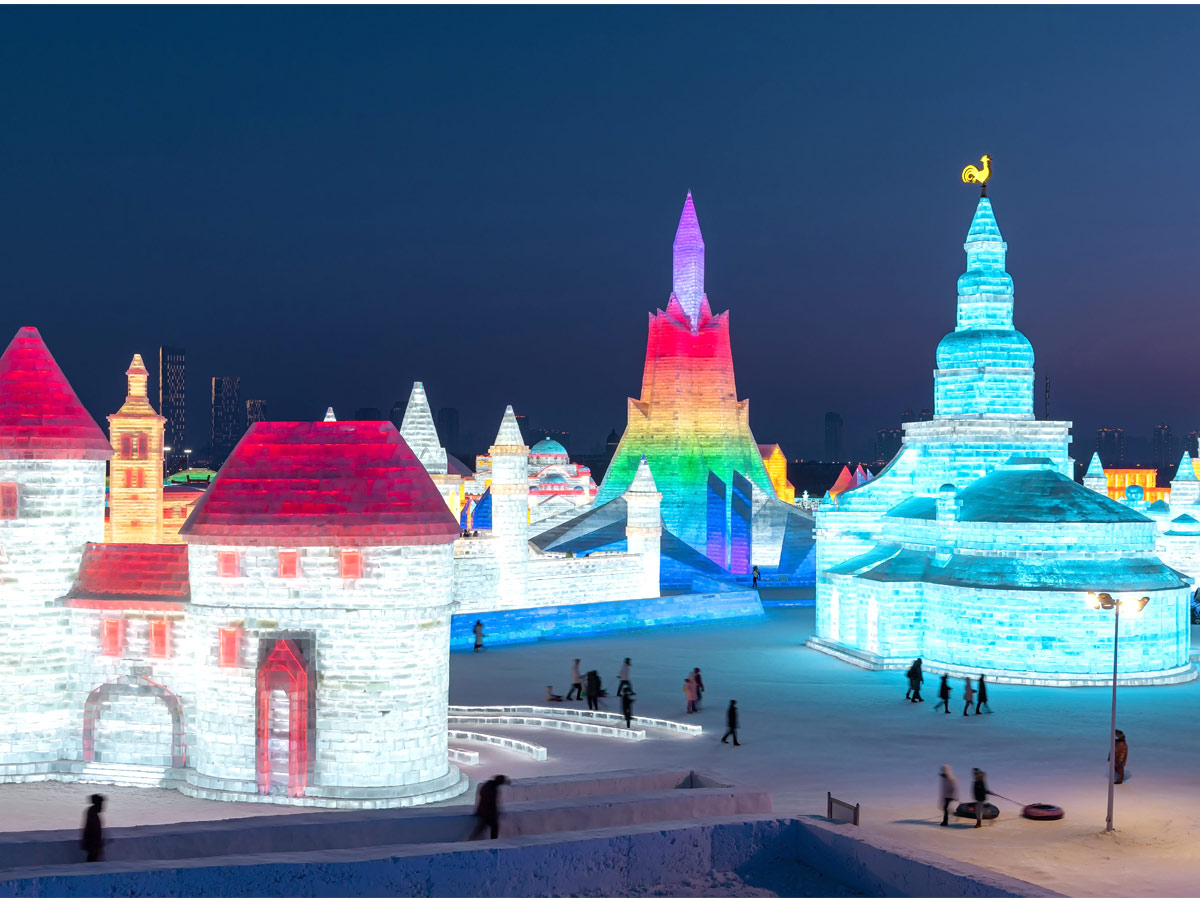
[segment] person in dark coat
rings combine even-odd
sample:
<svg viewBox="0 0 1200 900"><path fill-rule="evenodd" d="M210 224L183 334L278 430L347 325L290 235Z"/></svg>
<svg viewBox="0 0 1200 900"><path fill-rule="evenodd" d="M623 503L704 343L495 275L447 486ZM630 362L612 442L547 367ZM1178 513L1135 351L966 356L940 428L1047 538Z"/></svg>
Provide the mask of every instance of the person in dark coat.
<svg viewBox="0 0 1200 900"><path fill-rule="evenodd" d="M627 729L631 727L632 709L634 694L631 690L627 690L619 696L621 696L621 701L622 713L625 719Z"/></svg>
<svg viewBox="0 0 1200 900"><path fill-rule="evenodd" d="M478 786L475 814L477 821L475 827L468 840L474 840L480 837L485 830L490 830L490 839L496 839L499 835L499 787L510 783L508 778L503 775L498 775Z"/></svg>
<svg viewBox="0 0 1200 900"><path fill-rule="evenodd" d="M973 827L978 828L982 827L983 815L987 797L991 792L986 788L985 773L976 767L973 771L973 793L975 808L976 823Z"/></svg>
<svg viewBox="0 0 1200 900"><path fill-rule="evenodd" d="M722 743L726 743L729 737L732 736L734 746L740 746L738 739L737 732L739 725L737 702L736 700L731 700L727 712L727 724L728 728L721 740Z"/></svg>
<svg viewBox="0 0 1200 900"><path fill-rule="evenodd" d="M480 652L483 648L483 637L484 633L481 620L477 620L473 627L474 641L474 652Z"/></svg>
<svg viewBox="0 0 1200 900"><path fill-rule="evenodd" d="M1124 732L1120 730L1116 730L1115 735L1115 752L1114 775L1114 784L1122 784L1125 776L1125 770L1128 754L1128 747Z"/></svg>
<svg viewBox="0 0 1200 900"><path fill-rule="evenodd" d="M586 676L586 686L587 702L589 710L599 710L598 702L601 694L601 680L596 670L589 670Z"/></svg>
<svg viewBox="0 0 1200 900"><path fill-rule="evenodd" d="M699 667L694 667L692 675L696 685L697 697L697 709L700 709L699 704L702 700L705 689L705 686L701 675L701 671Z"/></svg>
<svg viewBox="0 0 1200 900"><path fill-rule="evenodd" d="M761 576L759 569L757 565L752 567L752 588L756 589Z"/></svg>
<svg viewBox="0 0 1200 900"><path fill-rule="evenodd" d="M90 796L91 806L86 810L85 821L81 841L82 848L86 851L88 863L102 860L103 852L103 830L100 814L103 808L105 798L99 794L94 794Z"/></svg>
<svg viewBox="0 0 1200 900"><path fill-rule="evenodd" d="M950 713L949 706L949 701L951 694L951 689L948 680L948 675L944 674L941 677L941 681L938 694L940 702L934 709L936 709L944 707L946 715Z"/></svg>
<svg viewBox="0 0 1200 900"><path fill-rule="evenodd" d="M987 712L991 714L990 706L988 702L987 687L985 680L985 676L981 674L978 679L976 695L976 705L975 714L980 715L981 707L988 706Z"/></svg>
<svg viewBox="0 0 1200 900"><path fill-rule="evenodd" d="M917 658L906 674L909 685L908 691L906 693L906 699L910 699L914 703L924 702L920 695L921 685L923 682L922 659Z"/></svg>

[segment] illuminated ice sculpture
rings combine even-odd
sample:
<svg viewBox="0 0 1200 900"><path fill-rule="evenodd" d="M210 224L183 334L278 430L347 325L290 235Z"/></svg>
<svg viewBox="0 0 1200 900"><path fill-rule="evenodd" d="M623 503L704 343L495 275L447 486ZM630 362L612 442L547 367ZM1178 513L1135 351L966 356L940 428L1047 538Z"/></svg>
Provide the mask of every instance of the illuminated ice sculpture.
<svg viewBox="0 0 1200 900"><path fill-rule="evenodd" d="M921 656L932 669L1014 682L1060 685L1107 683L1112 678L1112 630L1084 602L1089 591L1153 596L1145 611L1122 626L1120 680L1131 683L1168 683L1196 677L1189 659L1188 582L1156 555L1156 526L1150 519L1073 481L1068 422L1037 421L1033 414L1034 350L1013 324L1013 287L1005 266L1006 249L987 196L981 197L966 239L967 269L958 282L957 327L938 344L934 420L906 423L902 450L874 480L853 485L817 510L817 634L809 645L867 668L902 668Z"/></svg>

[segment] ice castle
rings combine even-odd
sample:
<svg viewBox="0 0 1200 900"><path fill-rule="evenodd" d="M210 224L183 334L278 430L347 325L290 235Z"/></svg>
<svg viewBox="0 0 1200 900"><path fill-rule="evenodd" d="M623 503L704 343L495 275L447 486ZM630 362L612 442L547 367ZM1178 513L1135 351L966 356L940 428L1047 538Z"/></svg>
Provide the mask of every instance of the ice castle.
<svg viewBox="0 0 1200 900"><path fill-rule="evenodd" d="M748 576L754 565L774 583L812 583L812 521L806 513L781 500L749 425L749 399L738 399L730 343L729 311L713 315L704 288L705 246L691 193L687 194L673 244L672 289L666 309L651 313L640 399L628 398L627 425L597 495L594 507L578 516L546 519L533 541L543 550L574 552L619 549L623 534L621 497L633 481L641 460L646 459L662 496L662 586L687 588L693 576Z"/></svg>
<svg viewBox="0 0 1200 900"><path fill-rule="evenodd" d="M877 478L844 491L817 510L817 633L810 646L868 668L900 668L920 656L935 670L1011 682L1065 686L1110 683L1113 659L1113 617L1089 607L1088 591L1151 599L1139 616L1121 617L1120 680L1126 683L1171 683L1196 677L1189 659L1188 580L1156 555L1157 525L1144 515L1073 481L1069 423L1034 420L1034 354L1028 339L1013 327L1013 283L1005 268L1006 248L987 195L980 199L966 239L967 269L958 280L957 325L937 346L934 419L906 424L903 448Z"/></svg>

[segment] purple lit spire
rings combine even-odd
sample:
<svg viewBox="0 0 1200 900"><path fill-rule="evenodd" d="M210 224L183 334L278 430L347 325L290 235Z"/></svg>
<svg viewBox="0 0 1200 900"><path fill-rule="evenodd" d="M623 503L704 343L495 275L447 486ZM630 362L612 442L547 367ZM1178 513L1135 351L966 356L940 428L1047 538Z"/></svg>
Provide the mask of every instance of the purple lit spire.
<svg viewBox="0 0 1200 900"><path fill-rule="evenodd" d="M689 190L682 212L673 246L673 291L694 330L697 326L704 290L704 244L692 197Z"/></svg>

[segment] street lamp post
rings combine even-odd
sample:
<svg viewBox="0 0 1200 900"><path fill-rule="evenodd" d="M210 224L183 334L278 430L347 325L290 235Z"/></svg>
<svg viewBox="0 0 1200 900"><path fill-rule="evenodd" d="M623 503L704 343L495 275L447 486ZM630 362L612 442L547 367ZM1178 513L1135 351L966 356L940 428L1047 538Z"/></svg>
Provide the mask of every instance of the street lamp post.
<svg viewBox="0 0 1200 900"><path fill-rule="evenodd" d="M169 476L170 458L173 447L164 445L163 449L164 453L163 458L163 471L162 475L164 483Z"/></svg>
<svg viewBox="0 0 1200 900"><path fill-rule="evenodd" d="M191 470L190 457L193 451L190 449L184 449L185 459L185 465L188 470Z"/></svg>
<svg viewBox="0 0 1200 900"><path fill-rule="evenodd" d="M1114 651L1111 712L1109 738L1108 794L1106 824L1106 832L1113 831L1113 813L1114 805L1116 722L1119 634L1119 619L1122 604L1133 613L1139 613L1149 603L1149 597L1142 597L1136 600L1131 598L1115 599L1108 593L1088 593L1089 601L1094 609L1114 610Z"/></svg>

